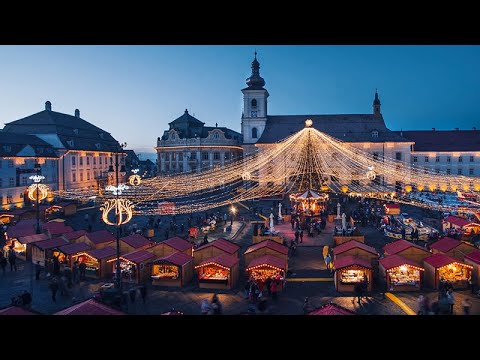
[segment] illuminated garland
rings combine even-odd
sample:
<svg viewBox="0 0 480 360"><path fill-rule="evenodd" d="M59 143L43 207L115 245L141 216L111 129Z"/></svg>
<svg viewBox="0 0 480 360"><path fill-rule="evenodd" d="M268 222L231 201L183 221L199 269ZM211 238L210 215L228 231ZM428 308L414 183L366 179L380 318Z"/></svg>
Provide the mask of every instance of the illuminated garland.
<svg viewBox="0 0 480 360"><path fill-rule="evenodd" d="M47 198L49 189L47 185L43 184L39 184L41 180L45 179L45 177L40 175L33 175L28 178L34 181L34 183L29 186L28 189L28 198L33 201L37 201L37 193L38 195L38 201L41 201Z"/></svg>
<svg viewBox="0 0 480 360"><path fill-rule="evenodd" d="M135 186L136 186L140 185L141 181L141 177L137 174L139 170L140 169L133 169L132 171L134 174L135 175L131 175L128 180L129 180L130 185Z"/></svg>
<svg viewBox="0 0 480 360"><path fill-rule="evenodd" d="M128 186L121 184L117 187L111 185L106 187L105 189L111 191L117 197L113 199L109 199L104 202L103 206L100 207L100 211L102 211L102 219L106 224L120 226L125 224L129 222L133 215L133 210L134 206L132 202L125 198L117 198L121 194L123 190L128 189ZM116 217L115 223L113 223L108 219L108 215L114 208Z"/></svg>

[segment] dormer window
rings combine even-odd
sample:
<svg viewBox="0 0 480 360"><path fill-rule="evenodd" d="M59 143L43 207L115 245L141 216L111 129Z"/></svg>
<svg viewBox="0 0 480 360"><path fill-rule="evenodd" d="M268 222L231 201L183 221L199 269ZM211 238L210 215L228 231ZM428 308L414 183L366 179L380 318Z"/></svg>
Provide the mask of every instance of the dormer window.
<svg viewBox="0 0 480 360"><path fill-rule="evenodd" d="M99 135L101 139L104 139L104 133L100 133Z"/></svg>
<svg viewBox="0 0 480 360"><path fill-rule="evenodd" d="M67 143L70 147L74 147L74 141L72 140L68 140Z"/></svg>
<svg viewBox="0 0 480 360"><path fill-rule="evenodd" d="M213 135L214 140L215 139L219 139L220 138L220 134L217 132L216 131Z"/></svg>
<svg viewBox="0 0 480 360"><path fill-rule="evenodd" d="M77 135L78 135L79 130L77 129L73 129L74 134Z"/></svg>
<svg viewBox="0 0 480 360"><path fill-rule="evenodd" d="M376 130L373 130L371 134L372 134L372 138L378 138L379 134L380 133Z"/></svg>
<svg viewBox="0 0 480 360"><path fill-rule="evenodd" d="M3 148L5 152L10 152L11 150L11 146L9 145L4 145Z"/></svg>
<svg viewBox="0 0 480 360"><path fill-rule="evenodd" d="M95 146L97 149L100 149L101 144L100 143L96 143Z"/></svg>
<svg viewBox="0 0 480 360"><path fill-rule="evenodd" d="M176 136L173 132L171 135L171 140L175 140L176 138Z"/></svg>
<svg viewBox="0 0 480 360"><path fill-rule="evenodd" d="M252 109L256 109L257 107L257 101L256 99L252 99L251 101L251 105Z"/></svg>

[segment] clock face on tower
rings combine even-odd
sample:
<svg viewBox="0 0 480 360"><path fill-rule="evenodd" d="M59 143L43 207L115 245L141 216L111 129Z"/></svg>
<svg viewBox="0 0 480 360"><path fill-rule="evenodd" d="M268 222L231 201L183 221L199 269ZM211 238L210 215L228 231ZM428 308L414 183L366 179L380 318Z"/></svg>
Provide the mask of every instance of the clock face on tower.
<svg viewBox="0 0 480 360"><path fill-rule="evenodd" d="M257 111L251 111L251 117L257 117Z"/></svg>

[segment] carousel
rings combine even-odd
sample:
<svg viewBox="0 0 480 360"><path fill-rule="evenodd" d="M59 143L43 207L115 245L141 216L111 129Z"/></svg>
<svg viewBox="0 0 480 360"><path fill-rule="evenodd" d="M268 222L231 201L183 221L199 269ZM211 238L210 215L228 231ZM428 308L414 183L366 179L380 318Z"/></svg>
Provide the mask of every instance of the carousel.
<svg viewBox="0 0 480 360"><path fill-rule="evenodd" d="M290 196L291 206L296 214L303 214L306 216L319 216L321 211L325 209L325 204L329 197L327 193L318 193L312 190L308 190L302 193L292 194Z"/></svg>

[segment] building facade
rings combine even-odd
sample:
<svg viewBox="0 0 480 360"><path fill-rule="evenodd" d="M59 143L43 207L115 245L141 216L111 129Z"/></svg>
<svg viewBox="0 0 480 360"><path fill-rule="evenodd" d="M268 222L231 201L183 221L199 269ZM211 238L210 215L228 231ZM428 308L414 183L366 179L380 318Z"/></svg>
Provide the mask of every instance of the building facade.
<svg viewBox="0 0 480 360"><path fill-rule="evenodd" d="M164 132L163 136L157 139L157 145L155 149L157 152L157 171L158 175L174 174L192 172L199 172L203 170L208 170L217 167L222 167L241 158L243 153L242 142L242 135L236 131L223 127L209 127L199 120L191 116L186 109L183 115L169 123L169 129Z"/></svg>
<svg viewBox="0 0 480 360"><path fill-rule="evenodd" d="M45 182L54 190L87 189L98 189L114 181L113 177L107 177L110 165L115 166L115 156L121 149L117 141L107 132L93 125L80 117L80 111L76 108L74 115L70 115L52 111L52 104L48 100L43 111L6 124L0 132L3 140L11 139L11 144L2 142L0 177L0 194L3 198L3 205L22 207L20 196L31 182L25 183L25 178L22 174L29 174L33 172L33 165L37 159L40 164L42 176L46 176ZM119 162L121 166L124 162L124 156L119 152ZM6 203L11 195L16 199L11 205ZM4 149L10 149L10 154Z"/></svg>

